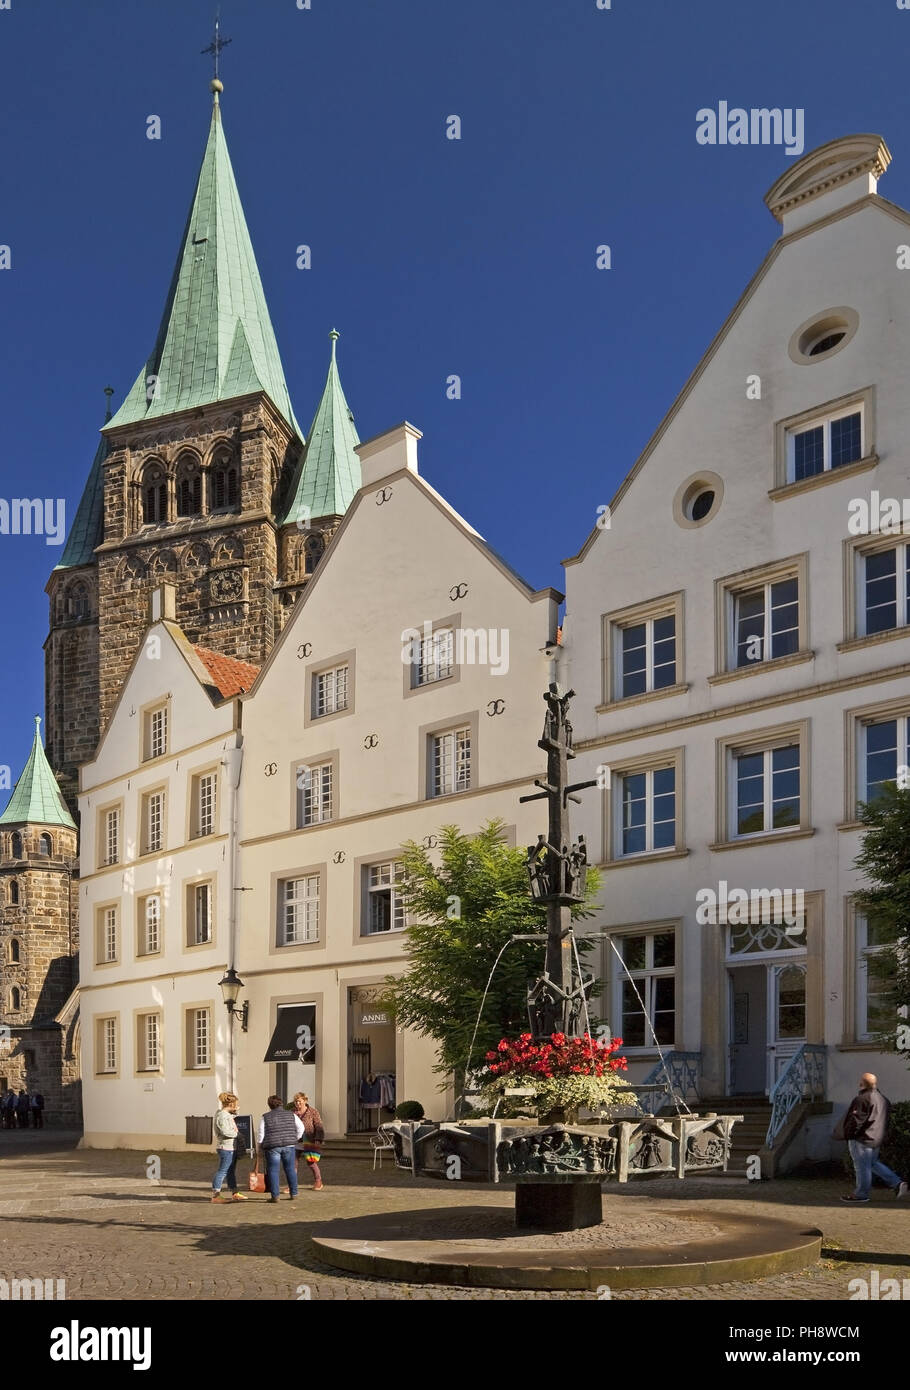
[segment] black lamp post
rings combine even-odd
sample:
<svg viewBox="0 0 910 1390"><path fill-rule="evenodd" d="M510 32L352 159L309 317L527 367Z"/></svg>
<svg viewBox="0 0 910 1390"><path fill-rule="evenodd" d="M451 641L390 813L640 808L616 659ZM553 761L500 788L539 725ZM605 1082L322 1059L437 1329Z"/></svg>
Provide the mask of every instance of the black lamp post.
<svg viewBox="0 0 910 1390"><path fill-rule="evenodd" d="M237 999L243 986L243 982L232 964L225 972L219 983L229 1016L240 1018L242 1031L247 1032L248 1022L249 1001L245 1000L241 1009L236 1008Z"/></svg>

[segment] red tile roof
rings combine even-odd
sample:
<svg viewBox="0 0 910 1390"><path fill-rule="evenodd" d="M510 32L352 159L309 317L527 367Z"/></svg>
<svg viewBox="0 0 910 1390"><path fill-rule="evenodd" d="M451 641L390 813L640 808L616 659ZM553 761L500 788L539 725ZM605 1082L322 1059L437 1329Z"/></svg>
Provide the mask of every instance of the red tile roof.
<svg viewBox="0 0 910 1390"><path fill-rule="evenodd" d="M228 698L250 689L259 673L259 667L255 665L194 644L194 650L210 673L213 682L223 698Z"/></svg>

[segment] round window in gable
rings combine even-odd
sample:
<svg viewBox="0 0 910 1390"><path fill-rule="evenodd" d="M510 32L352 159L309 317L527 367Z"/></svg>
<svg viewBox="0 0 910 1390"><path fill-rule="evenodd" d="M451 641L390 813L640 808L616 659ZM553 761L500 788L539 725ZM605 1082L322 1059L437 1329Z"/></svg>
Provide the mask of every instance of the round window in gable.
<svg viewBox="0 0 910 1390"><path fill-rule="evenodd" d="M712 472L705 472L689 476L677 490L673 503L674 518L681 527L692 528L704 525L714 517L719 509L723 498L723 483L720 477Z"/></svg>
<svg viewBox="0 0 910 1390"><path fill-rule="evenodd" d="M788 348L788 353L792 361L801 365L817 363L834 355L849 343L856 331L859 321L857 312L845 306L840 306L816 315L801 325L792 336Z"/></svg>

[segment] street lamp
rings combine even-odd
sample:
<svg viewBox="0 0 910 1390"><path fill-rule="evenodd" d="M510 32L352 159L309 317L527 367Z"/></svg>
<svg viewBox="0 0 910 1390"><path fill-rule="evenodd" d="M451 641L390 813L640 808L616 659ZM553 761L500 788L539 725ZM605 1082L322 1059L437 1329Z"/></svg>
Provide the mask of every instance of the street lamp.
<svg viewBox="0 0 910 1390"><path fill-rule="evenodd" d="M244 987L243 982L232 964L225 972L219 983L228 1014L241 1020L241 1028L243 1032L247 1031L248 1022L249 1000L245 1001L241 1009L235 1008L240 991Z"/></svg>

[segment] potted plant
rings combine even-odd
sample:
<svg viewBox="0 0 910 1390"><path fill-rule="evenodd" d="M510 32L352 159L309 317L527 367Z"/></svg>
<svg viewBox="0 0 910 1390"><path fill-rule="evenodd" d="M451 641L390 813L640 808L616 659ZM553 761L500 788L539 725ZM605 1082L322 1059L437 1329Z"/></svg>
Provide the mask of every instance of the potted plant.
<svg viewBox="0 0 910 1390"><path fill-rule="evenodd" d="M606 1105L625 1105L636 1108L635 1095L628 1083L616 1074L627 1069L626 1058L615 1055L622 1042L619 1037L602 1044L586 1033L578 1038L569 1038L558 1031L547 1040L535 1043L530 1033L524 1033L517 1040L501 1039L495 1051L486 1053L486 1065L481 1081L481 1096L491 1110L499 1104L499 1112L507 1116L513 1107L505 1092L519 1090L532 1091L540 1123L574 1123L581 1106L593 1110Z"/></svg>
<svg viewBox="0 0 910 1390"><path fill-rule="evenodd" d="M395 1113L395 1118L399 1120L410 1121L419 1121L423 1119L425 1114L424 1108L420 1102L412 1100L406 1100L401 1102L396 1106Z"/></svg>

